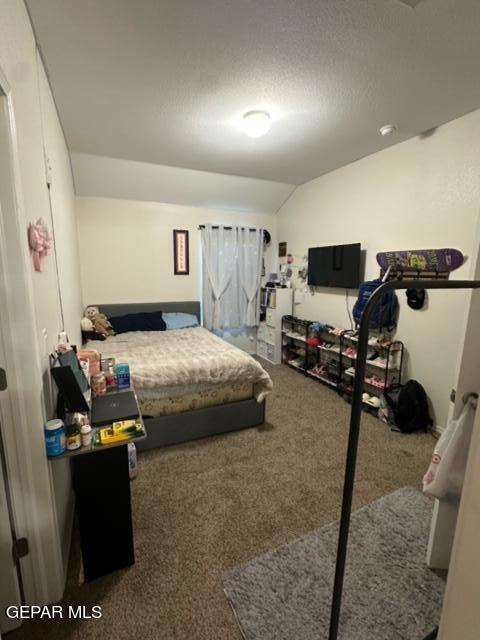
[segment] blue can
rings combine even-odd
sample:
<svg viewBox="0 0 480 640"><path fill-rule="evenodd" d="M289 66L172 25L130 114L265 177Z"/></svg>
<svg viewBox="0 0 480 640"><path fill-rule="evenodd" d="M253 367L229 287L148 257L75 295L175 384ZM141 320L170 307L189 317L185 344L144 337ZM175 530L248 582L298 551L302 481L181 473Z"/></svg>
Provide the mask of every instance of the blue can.
<svg viewBox="0 0 480 640"><path fill-rule="evenodd" d="M130 389L130 374L129 365L126 363L117 363L115 367L115 371L117 382L117 386L118 390L126 389Z"/></svg>
<svg viewBox="0 0 480 640"><path fill-rule="evenodd" d="M63 454L66 450L65 427L63 421L59 419L52 419L54 420L47 421L45 425L45 437L47 456L50 458L56 457Z"/></svg>

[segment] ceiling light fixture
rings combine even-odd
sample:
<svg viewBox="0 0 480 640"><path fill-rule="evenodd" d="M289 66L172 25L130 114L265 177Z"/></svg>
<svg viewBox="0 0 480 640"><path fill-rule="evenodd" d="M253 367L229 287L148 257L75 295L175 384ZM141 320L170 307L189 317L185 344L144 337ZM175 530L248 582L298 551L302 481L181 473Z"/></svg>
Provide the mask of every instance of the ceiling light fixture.
<svg viewBox="0 0 480 640"><path fill-rule="evenodd" d="M264 111L254 110L255 111L250 111L244 114L242 125L244 131L246 135L253 138L257 138L265 135L271 129L271 119L269 113Z"/></svg>

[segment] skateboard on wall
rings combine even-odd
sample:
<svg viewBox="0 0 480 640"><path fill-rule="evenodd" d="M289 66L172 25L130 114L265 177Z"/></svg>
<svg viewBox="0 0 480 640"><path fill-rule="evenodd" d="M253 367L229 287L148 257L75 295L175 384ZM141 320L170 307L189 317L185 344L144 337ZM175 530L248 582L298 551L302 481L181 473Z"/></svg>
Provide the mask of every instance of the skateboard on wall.
<svg viewBox="0 0 480 640"><path fill-rule="evenodd" d="M464 262L464 256L459 250L451 248L442 248L438 249L421 249L403 250L380 252L376 255L377 262L381 268L385 271L390 267L393 271L417 271L440 272L450 272L462 266Z"/></svg>

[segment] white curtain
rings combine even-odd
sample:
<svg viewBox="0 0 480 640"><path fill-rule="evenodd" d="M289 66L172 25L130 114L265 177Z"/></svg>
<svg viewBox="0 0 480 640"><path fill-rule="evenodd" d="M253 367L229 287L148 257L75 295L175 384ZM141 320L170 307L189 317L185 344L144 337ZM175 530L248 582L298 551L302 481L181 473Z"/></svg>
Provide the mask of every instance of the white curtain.
<svg viewBox="0 0 480 640"><path fill-rule="evenodd" d="M204 326L210 330L238 329L244 326L255 326L258 322L258 292L260 284L263 252L263 230L252 231L238 227L226 228L221 225L215 228L208 224L201 230L202 250L203 304Z"/></svg>
<svg viewBox="0 0 480 640"><path fill-rule="evenodd" d="M261 279L263 251L263 229L252 230L243 228L239 230L239 260L238 262L240 281L243 290L246 297L246 307L244 317L244 325L249 327L258 325L258 292L260 287Z"/></svg>

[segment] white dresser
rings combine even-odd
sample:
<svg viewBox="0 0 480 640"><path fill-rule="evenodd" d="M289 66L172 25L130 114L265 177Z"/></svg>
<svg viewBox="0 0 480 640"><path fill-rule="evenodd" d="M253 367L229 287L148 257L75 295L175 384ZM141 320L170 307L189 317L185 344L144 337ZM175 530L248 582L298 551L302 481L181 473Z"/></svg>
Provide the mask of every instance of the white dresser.
<svg viewBox="0 0 480 640"><path fill-rule="evenodd" d="M293 290L289 288L276 288L273 294L268 296L268 305L266 309L266 321L260 323L257 332L257 355L274 364L280 364L282 357L282 336L281 331L283 315L291 315L293 310Z"/></svg>

